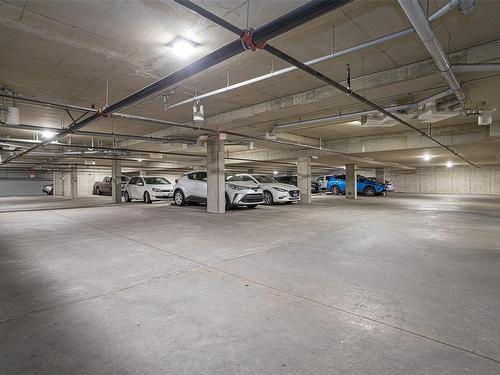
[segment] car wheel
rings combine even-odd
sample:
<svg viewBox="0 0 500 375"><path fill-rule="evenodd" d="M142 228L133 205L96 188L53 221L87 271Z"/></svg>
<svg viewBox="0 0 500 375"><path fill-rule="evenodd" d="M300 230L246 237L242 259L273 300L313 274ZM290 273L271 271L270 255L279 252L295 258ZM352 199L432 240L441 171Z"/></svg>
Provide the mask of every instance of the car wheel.
<svg viewBox="0 0 500 375"><path fill-rule="evenodd" d="M124 196L125 202L129 203L130 201L131 203L131 199L127 191L126 193L125 191Z"/></svg>
<svg viewBox="0 0 500 375"><path fill-rule="evenodd" d="M330 192L334 195L338 195L340 194L340 190L338 186L334 185L330 188Z"/></svg>
<svg viewBox="0 0 500 375"><path fill-rule="evenodd" d="M375 189L371 186L366 186L364 190L364 195L369 196L374 196L375 194Z"/></svg>
<svg viewBox="0 0 500 375"><path fill-rule="evenodd" d="M144 201L149 204L153 203L152 202L149 192L146 191L144 194Z"/></svg>
<svg viewBox="0 0 500 375"><path fill-rule="evenodd" d="M96 195L101 195L100 189L97 187L96 190Z"/></svg>
<svg viewBox="0 0 500 375"><path fill-rule="evenodd" d="M229 201L229 197L226 193L225 198L225 211L229 211L231 208L230 199Z"/></svg>
<svg viewBox="0 0 500 375"><path fill-rule="evenodd" d="M184 206L185 204L185 198L183 192L180 190L176 190L174 194L174 201L176 205L180 206Z"/></svg>
<svg viewBox="0 0 500 375"><path fill-rule="evenodd" d="M273 203L273 194L268 191L264 191L263 196L264 194L264 201L266 205L269 205Z"/></svg>

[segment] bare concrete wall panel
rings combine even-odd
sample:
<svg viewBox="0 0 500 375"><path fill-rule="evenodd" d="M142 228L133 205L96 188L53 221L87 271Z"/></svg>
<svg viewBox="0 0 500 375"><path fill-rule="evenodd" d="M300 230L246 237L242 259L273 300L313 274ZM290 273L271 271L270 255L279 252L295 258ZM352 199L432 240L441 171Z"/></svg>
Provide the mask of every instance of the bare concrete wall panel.
<svg viewBox="0 0 500 375"><path fill-rule="evenodd" d="M469 167L458 166L453 168L453 194L471 194L471 172Z"/></svg>
<svg viewBox="0 0 500 375"><path fill-rule="evenodd" d="M450 194L468 194L487 195L489 194L500 195L500 166L485 166L479 169L467 166L456 166L452 168L443 167L439 167L421 168L412 173L407 171L402 172L392 171L388 172L388 177L394 184L397 192L410 193L427 193Z"/></svg>
<svg viewBox="0 0 500 375"><path fill-rule="evenodd" d="M451 168L441 167L435 167L436 175L435 173L436 181L436 185L435 193L444 193L449 194L453 193L453 174Z"/></svg>
<svg viewBox="0 0 500 375"><path fill-rule="evenodd" d="M490 167L490 194L496 194L500 195L500 168L498 168Z"/></svg>
<svg viewBox="0 0 500 375"><path fill-rule="evenodd" d="M428 169L423 169L419 170L420 180L420 192L423 193L435 193L436 191L436 177L435 170L434 168L430 168Z"/></svg>
<svg viewBox="0 0 500 375"><path fill-rule="evenodd" d="M483 168L479 169L475 168L471 170L471 194L490 194L490 181L491 171L487 168Z"/></svg>
<svg viewBox="0 0 500 375"><path fill-rule="evenodd" d="M420 193L420 178L419 171L415 171L417 172L411 174L407 174L405 179L406 191L406 192L411 193Z"/></svg>

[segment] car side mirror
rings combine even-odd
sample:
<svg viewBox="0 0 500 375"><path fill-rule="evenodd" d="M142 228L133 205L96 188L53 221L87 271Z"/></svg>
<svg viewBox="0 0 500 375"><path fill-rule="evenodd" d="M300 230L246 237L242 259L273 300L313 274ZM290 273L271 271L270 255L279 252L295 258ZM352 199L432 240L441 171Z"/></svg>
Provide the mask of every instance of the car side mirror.
<svg viewBox="0 0 500 375"><path fill-rule="evenodd" d="M175 183L178 183L179 179L175 179Z"/></svg>

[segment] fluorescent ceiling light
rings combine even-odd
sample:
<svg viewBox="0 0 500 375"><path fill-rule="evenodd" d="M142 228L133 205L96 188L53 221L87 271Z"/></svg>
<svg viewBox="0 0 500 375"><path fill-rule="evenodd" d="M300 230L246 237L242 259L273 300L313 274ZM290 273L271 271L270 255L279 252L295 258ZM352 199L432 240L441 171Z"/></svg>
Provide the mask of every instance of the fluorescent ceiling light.
<svg viewBox="0 0 500 375"><path fill-rule="evenodd" d="M187 58L195 52L196 48L199 44L185 38L181 37L176 37L172 42L168 44L172 49L175 55L183 59Z"/></svg>
<svg viewBox="0 0 500 375"><path fill-rule="evenodd" d="M51 138L56 135L56 133L52 131L48 130L45 130L41 132L41 134L44 139L48 139Z"/></svg>
<svg viewBox="0 0 500 375"><path fill-rule="evenodd" d="M429 161L432 157L432 156L426 153L426 155L425 153L422 157L425 161Z"/></svg>
<svg viewBox="0 0 500 375"><path fill-rule="evenodd" d="M449 168L453 167L453 163L450 161L449 160L446 164L446 167Z"/></svg>

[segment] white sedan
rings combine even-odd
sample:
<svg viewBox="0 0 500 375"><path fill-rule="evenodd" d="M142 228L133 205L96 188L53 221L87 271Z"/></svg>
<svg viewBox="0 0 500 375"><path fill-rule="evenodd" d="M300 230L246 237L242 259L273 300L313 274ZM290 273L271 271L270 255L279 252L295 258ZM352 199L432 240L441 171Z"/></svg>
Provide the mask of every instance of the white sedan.
<svg viewBox="0 0 500 375"><path fill-rule="evenodd" d="M155 200L161 200L168 199L173 197L173 185L165 177L150 176L138 177L132 177L125 188L124 197L126 202L130 202L135 199L142 200L147 203L151 203Z"/></svg>
<svg viewBox="0 0 500 375"><path fill-rule="evenodd" d="M298 187L290 184L280 183L270 176L261 174L238 174L237 176L243 181L249 181L254 182L260 186L263 191L265 204L270 204L284 202L282 203L291 202L295 202L300 200L300 191Z"/></svg>

